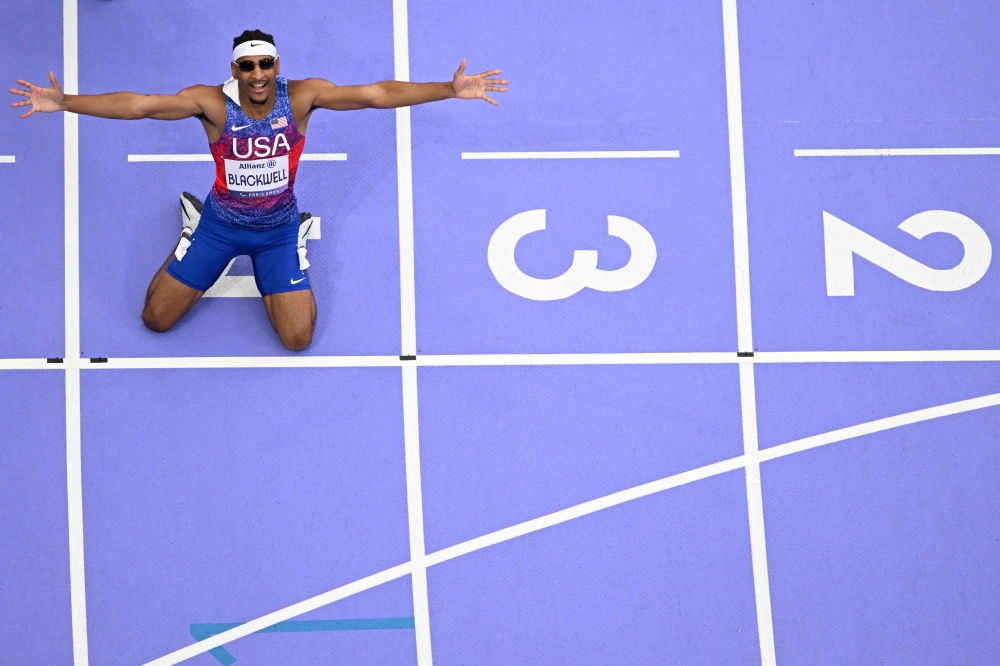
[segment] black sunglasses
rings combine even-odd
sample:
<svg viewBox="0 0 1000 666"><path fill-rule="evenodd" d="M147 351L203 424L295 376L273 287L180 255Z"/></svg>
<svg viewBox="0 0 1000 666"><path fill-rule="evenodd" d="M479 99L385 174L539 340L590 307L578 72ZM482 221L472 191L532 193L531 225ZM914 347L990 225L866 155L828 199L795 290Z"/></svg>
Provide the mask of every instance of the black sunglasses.
<svg viewBox="0 0 1000 666"><path fill-rule="evenodd" d="M253 61L253 60L234 62L242 72L250 72L254 71L255 67L259 66L261 70L269 70L273 68L276 60L276 58L267 57L257 61Z"/></svg>

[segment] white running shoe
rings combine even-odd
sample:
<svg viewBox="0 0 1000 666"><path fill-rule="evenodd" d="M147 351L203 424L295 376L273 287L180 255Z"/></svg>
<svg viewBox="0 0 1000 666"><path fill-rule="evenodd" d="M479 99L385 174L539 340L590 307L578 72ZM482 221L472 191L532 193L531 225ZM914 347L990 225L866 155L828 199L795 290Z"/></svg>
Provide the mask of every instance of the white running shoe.
<svg viewBox="0 0 1000 666"><path fill-rule="evenodd" d="M203 203L193 195L187 192L183 192L180 197L181 209L182 234L174 254L178 261L182 260L191 244L191 239L200 221L201 214L203 207Z"/></svg>
<svg viewBox="0 0 1000 666"><path fill-rule="evenodd" d="M203 208L203 203L193 195L187 192L183 192L180 197L181 211L182 233L186 233L191 237L198 226Z"/></svg>
<svg viewBox="0 0 1000 666"><path fill-rule="evenodd" d="M306 258L306 243L314 224L317 220L308 212L302 212L300 215L300 224L298 234L297 252L300 270L304 271L311 265Z"/></svg>

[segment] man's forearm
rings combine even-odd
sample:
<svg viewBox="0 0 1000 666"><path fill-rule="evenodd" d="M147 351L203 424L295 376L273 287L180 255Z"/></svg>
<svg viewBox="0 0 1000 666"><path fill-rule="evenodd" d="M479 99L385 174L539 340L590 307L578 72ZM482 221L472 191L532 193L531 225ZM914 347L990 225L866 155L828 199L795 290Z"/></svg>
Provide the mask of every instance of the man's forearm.
<svg viewBox="0 0 1000 666"><path fill-rule="evenodd" d="M131 92L116 92L112 93L93 95L65 95L63 102L63 110L80 114L104 118L130 120L139 119L147 117L148 100L149 96Z"/></svg>
<svg viewBox="0 0 1000 666"><path fill-rule="evenodd" d="M455 94L450 83L415 83L396 81L384 81L375 85L381 90L372 105L376 108L393 108L420 104L452 98Z"/></svg>

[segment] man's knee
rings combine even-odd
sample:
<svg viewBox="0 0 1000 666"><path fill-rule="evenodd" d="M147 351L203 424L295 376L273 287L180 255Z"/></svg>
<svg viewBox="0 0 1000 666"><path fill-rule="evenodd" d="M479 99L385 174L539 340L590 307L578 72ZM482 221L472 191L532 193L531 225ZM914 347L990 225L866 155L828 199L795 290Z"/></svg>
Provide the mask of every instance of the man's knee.
<svg viewBox="0 0 1000 666"><path fill-rule="evenodd" d="M165 313L147 305L142 312L142 319L145 326L150 330L157 332L166 332L177 322L168 317Z"/></svg>
<svg viewBox="0 0 1000 666"><path fill-rule="evenodd" d="M312 327L283 331L279 333L279 337L283 345L291 351L301 351L308 347L311 342L313 332Z"/></svg>

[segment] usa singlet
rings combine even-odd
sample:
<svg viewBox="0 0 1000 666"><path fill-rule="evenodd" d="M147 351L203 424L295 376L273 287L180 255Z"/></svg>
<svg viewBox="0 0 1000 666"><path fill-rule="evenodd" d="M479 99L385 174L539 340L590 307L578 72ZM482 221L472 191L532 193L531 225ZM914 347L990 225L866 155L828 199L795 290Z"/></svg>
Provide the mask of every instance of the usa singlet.
<svg viewBox="0 0 1000 666"><path fill-rule="evenodd" d="M248 229L269 230L293 221L297 224L297 206L293 190L299 160L305 140L296 127L289 100L287 79L279 76L276 80L276 97L273 110L262 120L251 119L233 98L226 94L226 124L220 138L210 146L216 165L216 179L211 194L214 210L223 221Z"/></svg>

